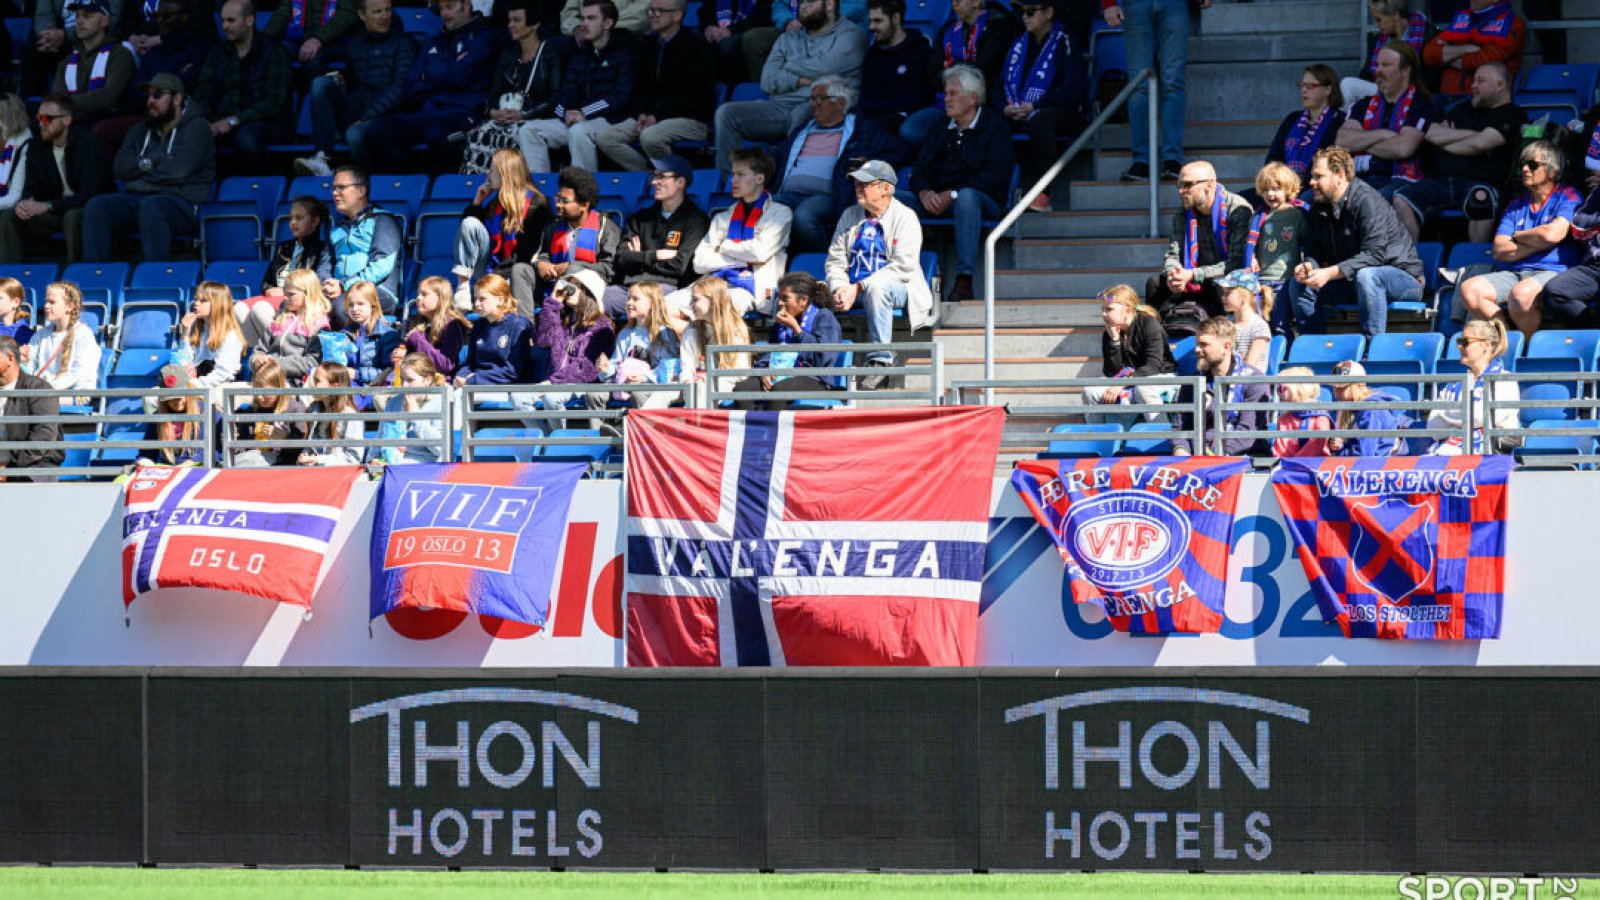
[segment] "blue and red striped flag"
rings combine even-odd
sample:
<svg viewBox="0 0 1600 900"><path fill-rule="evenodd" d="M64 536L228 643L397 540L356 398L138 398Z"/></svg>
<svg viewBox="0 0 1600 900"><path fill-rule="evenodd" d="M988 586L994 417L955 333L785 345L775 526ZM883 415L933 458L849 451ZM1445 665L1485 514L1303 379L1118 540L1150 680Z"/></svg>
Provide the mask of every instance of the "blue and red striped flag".
<svg viewBox="0 0 1600 900"><path fill-rule="evenodd" d="M1099 604L1117 631L1140 633L1212 633L1221 629L1231 535L1241 478L1251 463L1240 458L1122 458L1020 461L1012 474L1012 484L1040 524L1052 535L1064 562L1074 602Z"/></svg>
<svg viewBox="0 0 1600 900"><path fill-rule="evenodd" d="M1513 460L1510 456L1458 456L1283 460L1273 476L1273 489L1325 621L1336 622L1347 637L1406 639L1479 639L1499 637L1504 590L1507 496Z"/></svg>
<svg viewBox="0 0 1600 900"><path fill-rule="evenodd" d="M976 663L976 634L992 484L1004 414L1000 408L943 407L815 412L636 411L628 417L627 663L631 666L845 665L970 665Z"/></svg>

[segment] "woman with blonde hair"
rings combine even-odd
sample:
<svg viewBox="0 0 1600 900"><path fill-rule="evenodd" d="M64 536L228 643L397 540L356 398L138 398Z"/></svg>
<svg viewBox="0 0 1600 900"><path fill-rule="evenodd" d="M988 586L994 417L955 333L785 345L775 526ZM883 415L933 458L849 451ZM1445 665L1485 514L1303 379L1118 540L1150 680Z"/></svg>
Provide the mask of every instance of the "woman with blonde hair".
<svg viewBox="0 0 1600 900"><path fill-rule="evenodd" d="M72 282L54 282L46 288L44 310L46 324L35 332L23 353L23 360L28 372L43 378L58 390L94 390L98 385L102 348L93 330L81 321L83 301L81 291Z"/></svg>
<svg viewBox="0 0 1600 900"><path fill-rule="evenodd" d="M22 100L15 94L8 93L0 96L0 211L12 209L23 199L26 168L26 158L31 145L30 117Z"/></svg>
<svg viewBox="0 0 1600 900"><path fill-rule="evenodd" d="M432 418L385 422L380 431L380 437L392 439L404 438L414 442L404 446L386 447L382 450L383 459L389 464L437 462L440 458L440 445L443 434L440 399L436 394L409 393L390 396L385 408L390 412L432 413ZM404 355L395 366L399 386L409 388L439 387L448 383L447 377L436 368L429 354L415 352Z"/></svg>
<svg viewBox="0 0 1600 900"><path fill-rule="evenodd" d="M1506 327L1500 319L1485 320L1475 319L1465 323L1456 340L1460 360L1471 381L1471 414L1474 425L1470 447L1465 445L1459 434L1436 439L1428 451L1428 455L1454 455L1510 452L1521 444L1520 436L1500 435L1490 449L1485 449L1484 424L1487 418L1486 408L1485 383L1489 376L1507 371L1501 358L1508 346ZM1463 425L1459 407L1430 410L1427 423L1428 428L1451 428L1459 431ZM1521 392L1516 381L1496 380L1491 382L1492 397L1498 403L1519 401ZM1519 410L1511 407L1497 406L1493 424L1496 429L1514 429L1520 426ZM1438 400L1460 403L1462 382L1447 383L1439 392Z"/></svg>
<svg viewBox="0 0 1600 900"><path fill-rule="evenodd" d="M303 380L322 360L322 344L319 334L330 326L330 305L322 291L322 285L316 273L308 268L290 272L285 281L284 300L275 317L264 319L263 312L271 309L263 303L257 303L242 327L247 339L254 335L251 365L253 370L261 358L271 358L281 367L286 378L297 382Z"/></svg>
<svg viewBox="0 0 1600 900"><path fill-rule="evenodd" d="M1142 303L1136 291L1130 285L1118 284L1099 293L1101 319L1105 326L1102 336L1102 375L1107 378L1129 378L1129 386L1093 387L1083 389L1084 401L1092 407L1128 403L1151 404L1169 402L1177 390L1176 386L1152 387L1137 385L1137 378L1172 375L1176 372L1176 364L1165 332L1155 311ZM1085 417L1092 422L1106 421L1112 417L1091 412ZM1158 417L1154 414L1146 414L1145 418L1153 421Z"/></svg>
<svg viewBox="0 0 1600 900"><path fill-rule="evenodd" d="M1326 410L1290 410L1279 414L1276 427L1281 432L1298 430L1311 431L1324 431L1333 428L1333 419ZM1327 440L1320 438L1278 438L1271 443L1274 457L1319 457L1328 455ZM1311 403L1320 397L1320 385L1313 382L1295 382L1276 385L1279 399L1286 403ZM1279 372L1280 377L1310 377L1315 373L1307 367L1292 367Z"/></svg>
<svg viewBox="0 0 1600 900"><path fill-rule="evenodd" d="M290 422L273 416L304 413L307 409L297 397L287 394L255 395L238 411L242 415L249 415L254 420L235 424L235 437L241 440L270 441L303 439L307 434L304 422ZM236 467L259 467L293 465L298 463L301 450L294 448L249 448L233 450L232 465ZM251 387L266 389L280 389L289 387L285 371L270 355L252 359Z"/></svg>
<svg viewBox="0 0 1600 900"><path fill-rule="evenodd" d="M1407 455L1408 446L1405 440L1393 435L1374 435L1354 438L1328 438L1326 444L1329 456L1386 457ZM1393 408L1375 406L1370 408L1338 411L1335 427L1340 430L1396 430L1409 427L1411 418ZM1332 388L1335 399L1341 402L1397 403L1401 399L1385 391L1374 391L1364 382L1334 384ZM1345 360L1335 365L1332 374L1336 376L1367 376L1366 369L1357 360Z"/></svg>
<svg viewBox="0 0 1600 900"><path fill-rule="evenodd" d="M245 345L244 335L234 315L232 294L225 285L214 281L203 281L194 289L190 310L181 321L182 346L187 349L196 373L194 384L199 387L212 388L234 381L240 373Z"/></svg>
<svg viewBox="0 0 1600 900"><path fill-rule="evenodd" d="M539 237L551 218L550 203L533 183L522 153L516 149L502 149L494 152L486 179L464 211L455 244L456 305L464 309L470 307L468 299L471 285L491 271L509 277L512 266L518 263L531 263L538 250Z"/></svg>
<svg viewBox="0 0 1600 900"><path fill-rule="evenodd" d="M691 321L683 334L681 344L681 381L703 381L706 368L705 349L712 345L738 345L751 343L748 328L736 308L728 283L718 276L707 276L693 283L689 288ZM722 369L742 369L751 367L752 362L750 353L726 352L719 355L716 364ZM721 391L731 391L739 376L727 376L714 389Z"/></svg>
<svg viewBox="0 0 1600 900"><path fill-rule="evenodd" d="M390 354L397 375L401 359L411 353L421 353L429 357L436 371L448 378L453 377L461 362L462 350L466 345L470 324L453 303L453 291L447 279L431 275L419 284L412 314L401 330L404 334L403 343Z"/></svg>

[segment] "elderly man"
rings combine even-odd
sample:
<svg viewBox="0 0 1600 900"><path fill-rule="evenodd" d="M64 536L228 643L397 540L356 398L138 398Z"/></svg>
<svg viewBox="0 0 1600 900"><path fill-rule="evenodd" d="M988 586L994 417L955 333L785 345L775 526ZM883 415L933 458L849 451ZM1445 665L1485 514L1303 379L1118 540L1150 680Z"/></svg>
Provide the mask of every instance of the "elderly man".
<svg viewBox="0 0 1600 900"><path fill-rule="evenodd" d="M39 419L59 415L59 400L54 397L16 398L12 392L19 390L50 390L53 386L43 378L22 372L20 347L12 336L0 336L0 424L0 440L8 442L40 442L61 440L59 423ZM64 449L23 448L19 449L0 449L0 468L50 468L60 466L66 457ZM17 476L0 475L0 481L19 480ZM30 480L53 480L46 476Z"/></svg>
<svg viewBox="0 0 1600 900"><path fill-rule="evenodd" d="M592 172L599 170L596 140L602 132L630 120L628 111L637 87L636 68L638 45L630 32L617 28L617 7L609 0L583 3L581 23L573 34L578 43L566 63L560 98L554 110L555 117L526 122L517 134L519 144L530 172L550 172L549 148L564 146L569 152L572 165Z"/></svg>
<svg viewBox="0 0 1600 900"><path fill-rule="evenodd" d="M950 0L951 15L933 37L933 50L926 64L926 79L931 89L941 89L948 70L957 65L972 66L983 74L989 94L985 100L993 106L1003 106L1000 87L1003 65L1015 33L1010 11L1003 5L992 0ZM942 124L941 110L936 100L935 105L912 113L901 126L900 137L911 146L921 146L929 134Z"/></svg>
<svg viewBox="0 0 1600 900"><path fill-rule="evenodd" d="M686 0L654 0L649 8L651 34L643 41L638 54L636 86L632 104L633 118L626 118L593 136L597 148L625 170L643 171L651 161L673 155L673 144L680 141L699 141L707 138L715 104L715 54L698 33L684 26ZM630 146L637 138L644 153Z"/></svg>
<svg viewBox="0 0 1600 900"><path fill-rule="evenodd" d="M1260 376L1265 374L1251 367L1235 355L1235 326L1232 320L1224 317L1213 317L1200 322L1196 335L1196 365L1207 386L1202 398L1204 420L1200 427L1205 448L1213 445L1215 420L1209 409L1217 394L1212 388L1217 378L1228 376ZM1242 410L1227 413L1223 422L1222 454L1232 456L1264 453L1267 447L1264 439L1225 436L1230 432L1266 430L1269 415L1263 410ZM1270 386L1264 382L1240 386L1236 395L1230 394L1230 401L1246 403L1264 403L1270 400ZM1175 403L1178 409L1192 409L1195 400L1193 388L1187 384L1180 389ZM1186 456L1195 451L1187 439L1172 442L1172 455ZM1195 427L1192 414L1179 413L1179 428L1184 431Z"/></svg>
<svg viewBox="0 0 1600 900"><path fill-rule="evenodd" d="M954 217L956 255L955 276L948 300L959 301L974 298L973 277L976 270L983 218L999 218L1003 210L1014 164L1011 133L1000 114L982 108L986 92L984 75L972 66L958 65L944 71L946 124L923 141L907 191L898 193L898 200L923 217Z"/></svg>
<svg viewBox="0 0 1600 900"><path fill-rule="evenodd" d="M897 174L885 161L871 159L850 174L855 186L856 205L841 215L824 267L835 310L846 313L859 302L868 316L869 342L886 344L892 340L893 310L905 308L910 328L913 332L933 323L933 298L920 263L922 232L916 213L896 198ZM886 351L872 351L866 357L867 366L893 366L894 354ZM861 379L860 388L874 391L887 385L887 376L874 375Z"/></svg>
<svg viewBox="0 0 1600 900"><path fill-rule="evenodd" d="M359 166L347 165L335 170L332 181L334 214L330 223L329 242L333 256L333 275L323 283L324 294L333 302L336 324L343 324L342 294L357 282L368 281L377 286L383 313L391 315L395 311L403 273L403 220L371 203L368 173Z"/></svg>
<svg viewBox="0 0 1600 900"><path fill-rule="evenodd" d="M1388 306L1395 301L1420 301L1423 288L1423 268L1412 241L1401 226L1392 207L1371 186L1355 178L1354 164L1347 150L1336 146L1319 151L1313 158L1310 182L1315 197L1302 240L1303 260L1293 274L1300 286L1295 313L1302 334L1324 332L1321 305L1356 301L1362 331L1369 338L1386 331Z"/></svg>
<svg viewBox="0 0 1600 900"><path fill-rule="evenodd" d="M123 191L93 197L85 208L83 250L85 262L109 261L113 235L138 232L144 261L170 260L173 235L195 236L198 232L198 205L210 198L215 179L215 150L210 129L197 108L187 103L182 82L176 75L162 73L145 85L147 117L129 132L113 160L113 175L123 181Z"/></svg>
<svg viewBox="0 0 1600 900"><path fill-rule="evenodd" d="M1379 52L1375 79L1379 93L1353 105L1351 114L1338 132L1336 144L1352 153L1356 172L1388 201L1401 188L1423 177L1419 151L1423 144L1423 135L1434 115L1434 105L1426 90L1416 82L1420 67L1415 52L1407 42L1395 39Z"/></svg>
<svg viewBox="0 0 1600 900"><path fill-rule="evenodd" d="M849 186L849 172L864 159L881 159L893 165L905 162L903 144L869 119L852 114L854 93L842 78L826 75L811 86L811 119L794 133L777 157L782 170L775 199L792 210L795 218L789 247L798 252L826 250L840 214L853 202L853 192Z"/></svg>
<svg viewBox="0 0 1600 900"><path fill-rule="evenodd" d="M1168 331L1192 331L1200 320L1222 314L1222 291L1216 281L1228 272L1243 267L1253 211L1247 200L1226 190L1218 181L1212 164L1198 160L1183 166L1179 174L1179 209L1174 213L1162 272L1148 279L1144 300L1157 311Z"/></svg>
<svg viewBox="0 0 1600 900"><path fill-rule="evenodd" d="M1526 120L1525 112L1511 101L1510 85L1504 64L1490 63L1481 66L1472 78L1472 97L1449 111L1442 120L1428 125L1424 139L1434 150L1427 179L1400 186L1392 201L1403 226L1415 242L1427 220L1444 210L1459 209L1467 216L1469 240L1476 242L1488 242L1493 233L1499 186L1504 180L1520 138L1520 127Z"/></svg>
<svg viewBox="0 0 1600 900"><path fill-rule="evenodd" d="M1467 6L1422 49L1422 61L1431 68L1441 70L1441 90L1448 94L1465 94L1477 69L1489 62L1504 63L1513 82L1520 65L1526 34L1525 22L1513 12L1511 0L1469 0Z"/></svg>
<svg viewBox="0 0 1600 900"><path fill-rule="evenodd" d="M760 85L771 99L723 104L715 114L715 140L717 167L725 173L731 169L731 154L747 140L778 141L802 125L807 117L811 86L824 75L838 75L852 87L858 83L868 39L857 25L838 16L838 0L798 0L800 27L781 34L763 67Z"/></svg>

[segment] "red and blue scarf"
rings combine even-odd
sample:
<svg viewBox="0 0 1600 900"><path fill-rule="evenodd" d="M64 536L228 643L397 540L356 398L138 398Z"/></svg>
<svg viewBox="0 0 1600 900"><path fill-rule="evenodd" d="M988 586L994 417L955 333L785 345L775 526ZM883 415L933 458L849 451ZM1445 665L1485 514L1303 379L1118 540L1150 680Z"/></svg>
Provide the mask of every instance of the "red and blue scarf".
<svg viewBox="0 0 1600 900"><path fill-rule="evenodd" d="M1586 159L1592 164L1588 168L1595 169L1600 169L1600 122L1598 122L1591 136L1586 153Z"/></svg>
<svg viewBox="0 0 1600 900"><path fill-rule="evenodd" d="M305 25L306 15L306 6L309 0L291 0L290 20L285 35L287 39L296 41L304 38L308 33ZM337 8L337 0L324 0L321 21L319 27L325 27L332 18Z"/></svg>
<svg viewBox="0 0 1600 900"><path fill-rule="evenodd" d="M973 25L968 28L960 18L955 18L951 26L945 30L943 41L945 69L957 63L976 63L978 41L986 26L988 10L981 11ZM963 29L967 30L964 37L959 36Z"/></svg>
<svg viewBox="0 0 1600 900"><path fill-rule="evenodd" d="M1325 107L1315 124L1310 121L1310 114L1308 110L1303 110L1285 140L1284 146L1285 164L1299 175L1304 176L1309 172L1312 160L1319 148L1324 134L1334 117L1332 107Z"/></svg>
<svg viewBox="0 0 1600 900"><path fill-rule="evenodd" d="M1070 54L1070 40L1060 24L1056 24L1047 36L1031 69L1024 71L1031 37L1026 31L1014 41L1008 54L1003 72L1004 93L1008 104L1025 103L1037 105L1046 94L1055 78L1061 54Z"/></svg>
<svg viewBox="0 0 1600 900"><path fill-rule="evenodd" d="M1453 35L1462 40L1468 40L1473 35L1503 36L1509 34L1515 19L1510 0L1502 0L1474 13L1469 7L1458 13L1444 31L1448 35Z"/></svg>
<svg viewBox="0 0 1600 900"><path fill-rule="evenodd" d="M721 28L726 28L749 17L754 8L754 0L716 0L716 22Z"/></svg>
<svg viewBox="0 0 1600 900"><path fill-rule="evenodd" d="M1257 244L1266 218L1276 210L1264 210L1253 217L1250 225L1245 252L1243 268L1250 269L1254 263ZM1290 205L1304 210L1309 209L1307 205L1296 196L1288 199Z"/></svg>
<svg viewBox="0 0 1600 900"><path fill-rule="evenodd" d="M1414 12L1410 14L1408 26L1403 38L1408 43L1420 54L1423 48L1425 41L1428 22L1426 16L1420 12ZM1376 39L1365 70L1369 73L1376 71L1378 54L1391 39L1381 33Z"/></svg>
<svg viewBox="0 0 1600 900"><path fill-rule="evenodd" d="M1220 185L1216 185L1210 216L1212 232L1219 257L1225 259L1227 255L1226 193ZM1181 249L1185 268L1193 270L1199 267L1198 236L1198 220L1193 210L1185 210L1186 228ZM1197 280L1192 280L1186 288L1190 291L1198 291L1202 287Z"/></svg>
<svg viewBox="0 0 1600 900"><path fill-rule="evenodd" d="M598 261L599 234L601 227L601 217L598 211L590 210L575 233L565 221L560 222L554 230L549 248L551 264L560 264L575 261L593 264Z"/></svg>
<svg viewBox="0 0 1600 900"><path fill-rule="evenodd" d="M108 45L94 51L94 59L91 65L90 73L86 86L78 87L78 67L80 63L80 53L74 50L68 57L64 78L69 95L99 90L105 87L108 67L112 46Z"/></svg>
<svg viewBox="0 0 1600 900"><path fill-rule="evenodd" d="M1363 129L1368 131L1380 129L1390 130L1398 134L1406 126L1409 112L1417 90L1416 85L1410 85L1392 106L1380 92L1368 100L1363 119ZM1408 181L1417 181L1423 177L1418 161L1414 156L1410 159L1393 161L1393 176Z"/></svg>
<svg viewBox="0 0 1600 900"><path fill-rule="evenodd" d="M516 250L522 235L520 229L515 233L506 233L505 228L505 211L497 201L494 213L485 224L490 240L490 259L491 269L496 264L502 264L510 261ZM526 209L531 209L535 201L534 193L530 191L525 194Z"/></svg>
<svg viewBox="0 0 1600 900"><path fill-rule="evenodd" d="M731 211L726 238L737 243L753 239L758 225L762 218L771 193L764 190L752 205L742 200L738 201ZM747 266L725 268L716 273L731 285L754 293L753 274Z"/></svg>
<svg viewBox="0 0 1600 900"><path fill-rule="evenodd" d="M15 157L15 144L7 143L0 151L0 193L4 193L8 189L10 181L15 169L13 161Z"/></svg>

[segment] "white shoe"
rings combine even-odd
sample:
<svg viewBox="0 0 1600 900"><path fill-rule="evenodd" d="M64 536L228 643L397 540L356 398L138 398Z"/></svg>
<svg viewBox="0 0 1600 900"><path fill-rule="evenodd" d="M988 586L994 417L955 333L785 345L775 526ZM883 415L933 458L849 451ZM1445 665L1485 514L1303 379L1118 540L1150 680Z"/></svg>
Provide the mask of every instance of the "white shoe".
<svg viewBox="0 0 1600 900"><path fill-rule="evenodd" d="M473 305L470 282L463 282L458 284L454 292L453 299L455 305L457 309L463 312L469 312L473 310Z"/></svg>
<svg viewBox="0 0 1600 900"><path fill-rule="evenodd" d="M320 176L324 177L332 175L332 169L326 156L323 152L319 151L314 156L303 158L298 158L293 161L293 169L297 174L304 175Z"/></svg>

